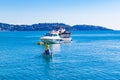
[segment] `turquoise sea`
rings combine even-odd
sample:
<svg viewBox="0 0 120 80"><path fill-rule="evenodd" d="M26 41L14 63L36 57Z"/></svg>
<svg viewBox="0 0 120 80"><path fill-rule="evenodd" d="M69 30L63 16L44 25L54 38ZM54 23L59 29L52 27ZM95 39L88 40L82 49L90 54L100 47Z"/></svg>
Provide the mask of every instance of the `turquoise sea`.
<svg viewBox="0 0 120 80"><path fill-rule="evenodd" d="M120 80L120 32L118 31L76 31L72 32L72 36L73 40L71 43L61 44L54 44L50 45L50 47L54 55L52 59L46 58L42 56L43 51L44 53L45 46L43 45L37 45L37 43L42 35L48 31L41 31L39 32L0 32L0 80Z"/></svg>

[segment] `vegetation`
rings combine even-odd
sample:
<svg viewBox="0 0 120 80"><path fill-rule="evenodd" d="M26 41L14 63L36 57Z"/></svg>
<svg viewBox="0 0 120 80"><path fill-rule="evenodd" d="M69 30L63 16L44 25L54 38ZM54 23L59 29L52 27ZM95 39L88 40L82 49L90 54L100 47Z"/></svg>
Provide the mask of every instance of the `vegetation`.
<svg viewBox="0 0 120 80"><path fill-rule="evenodd" d="M91 25L75 25L73 26L67 25L63 23L41 23L29 25L17 25L2 23L0 23L0 31L38 31L53 30L54 29L55 30L59 28L60 27L62 27L68 30L110 30L112 29L108 29L104 27Z"/></svg>

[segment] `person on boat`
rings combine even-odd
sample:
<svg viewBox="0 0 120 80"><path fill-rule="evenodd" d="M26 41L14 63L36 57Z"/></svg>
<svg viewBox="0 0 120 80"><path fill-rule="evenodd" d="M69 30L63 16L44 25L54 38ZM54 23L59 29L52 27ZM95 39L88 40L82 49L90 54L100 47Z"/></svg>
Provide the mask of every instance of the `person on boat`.
<svg viewBox="0 0 120 80"><path fill-rule="evenodd" d="M45 46L45 50L44 55L52 55L52 53L49 48L49 46L48 42Z"/></svg>

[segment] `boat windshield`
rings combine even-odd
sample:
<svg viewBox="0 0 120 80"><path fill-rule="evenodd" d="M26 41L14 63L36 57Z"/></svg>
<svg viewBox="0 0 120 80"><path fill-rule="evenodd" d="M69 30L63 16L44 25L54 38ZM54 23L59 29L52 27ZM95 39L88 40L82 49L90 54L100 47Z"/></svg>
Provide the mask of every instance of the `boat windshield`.
<svg viewBox="0 0 120 80"><path fill-rule="evenodd" d="M51 36L57 36L57 34L51 34Z"/></svg>
<svg viewBox="0 0 120 80"><path fill-rule="evenodd" d="M57 36L59 35L55 34L46 33L45 37L46 36Z"/></svg>

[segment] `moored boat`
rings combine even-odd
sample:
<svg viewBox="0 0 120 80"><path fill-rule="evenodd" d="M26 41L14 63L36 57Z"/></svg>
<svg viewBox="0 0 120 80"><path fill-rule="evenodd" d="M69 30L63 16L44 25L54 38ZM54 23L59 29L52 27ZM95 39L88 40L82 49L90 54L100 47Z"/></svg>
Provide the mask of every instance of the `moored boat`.
<svg viewBox="0 0 120 80"><path fill-rule="evenodd" d="M69 42L73 41L72 40L71 36L71 32L64 30L66 29L61 28L57 31L59 31L59 35L62 39L64 43Z"/></svg>
<svg viewBox="0 0 120 80"><path fill-rule="evenodd" d="M45 43L68 43L72 41L71 34L71 32L64 30L66 29L61 28L57 31L53 30L49 33L48 32L45 36L41 37L41 41Z"/></svg>
<svg viewBox="0 0 120 80"><path fill-rule="evenodd" d="M41 37L41 41L45 43L61 43L59 42L63 40L62 39L57 32L49 32L51 33L47 33L45 36Z"/></svg>

